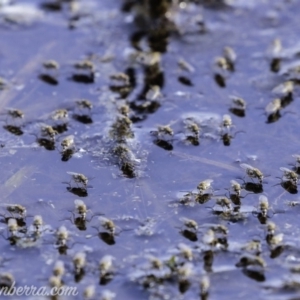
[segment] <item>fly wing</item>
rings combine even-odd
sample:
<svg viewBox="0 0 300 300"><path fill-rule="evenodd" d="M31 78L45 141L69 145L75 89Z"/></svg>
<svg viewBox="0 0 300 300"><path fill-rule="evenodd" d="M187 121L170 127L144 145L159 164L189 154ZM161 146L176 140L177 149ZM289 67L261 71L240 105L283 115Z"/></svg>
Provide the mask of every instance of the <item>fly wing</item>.
<svg viewBox="0 0 300 300"><path fill-rule="evenodd" d="M260 195L259 200L260 203L268 203L268 198L264 195Z"/></svg>
<svg viewBox="0 0 300 300"><path fill-rule="evenodd" d="M79 175L79 173L72 172L70 171L65 172L70 175L75 176Z"/></svg>
<svg viewBox="0 0 300 300"><path fill-rule="evenodd" d="M232 186L236 185L240 185L237 181L233 180L230 181L230 182Z"/></svg>
<svg viewBox="0 0 300 300"><path fill-rule="evenodd" d="M281 106L281 101L280 99L276 99L274 100L268 104L267 105L265 109L265 112L268 114L273 114L280 110Z"/></svg>
<svg viewBox="0 0 300 300"><path fill-rule="evenodd" d="M206 179L208 180L204 180L203 182L208 185L209 185L215 180L211 179Z"/></svg>
<svg viewBox="0 0 300 300"><path fill-rule="evenodd" d="M100 222L102 226L103 224L107 223L108 220L109 222L109 219L105 217L101 216L100 215L98 219Z"/></svg>
<svg viewBox="0 0 300 300"><path fill-rule="evenodd" d="M6 207L11 206L9 207L14 207L18 206L18 204L8 203L0 203L0 207Z"/></svg>
<svg viewBox="0 0 300 300"><path fill-rule="evenodd" d="M293 172L293 171L289 169L284 167L280 167L280 170L284 172L284 173L288 173Z"/></svg>
<svg viewBox="0 0 300 300"><path fill-rule="evenodd" d="M86 204L82 201L83 200L77 199L73 201L75 202L74 203L76 207L81 206Z"/></svg>
<svg viewBox="0 0 300 300"><path fill-rule="evenodd" d="M248 164L244 163L240 164L240 167L246 171L249 169L251 170L255 169L255 168Z"/></svg>
<svg viewBox="0 0 300 300"><path fill-rule="evenodd" d="M64 140L68 140L73 141L74 139L74 135L68 135L70 136L66 136L64 139Z"/></svg>

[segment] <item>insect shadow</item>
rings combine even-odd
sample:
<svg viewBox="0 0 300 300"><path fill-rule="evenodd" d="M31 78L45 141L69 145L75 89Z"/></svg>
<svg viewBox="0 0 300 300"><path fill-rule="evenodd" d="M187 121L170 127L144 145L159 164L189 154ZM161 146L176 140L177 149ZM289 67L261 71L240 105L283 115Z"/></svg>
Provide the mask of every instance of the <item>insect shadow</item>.
<svg viewBox="0 0 300 300"><path fill-rule="evenodd" d="M239 117L245 117L245 109L235 108L229 108L229 111L233 114Z"/></svg>
<svg viewBox="0 0 300 300"><path fill-rule="evenodd" d="M70 192L79 197L86 197L88 196L88 192L86 188L80 187L82 188L78 187L73 187L69 186L65 189Z"/></svg>
<svg viewBox="0 0 300 300"><path fill-rule="evenodd" d="M246 133L243 131L238 131L233 134L235 135L231 135L230 133L225 133L221 135L221 140L223 141L223 145L226 146L230 146L231 144L231 140L235 138L235 136L239 133Z"/></svg>
<svg viewBox="0 0 300 300"><path fill-rule="evenodd" d="M181 230L180 232L182 236L191 241L194 242L198 241L198 238L196 232L190 230L184 229L185 230Z"/></svg>
<svg viewBox="0 0 300 300"><path fill-rule="evenodd" d="M70 247L67 245L60 245L62 246L58 246L57 249L60 255L67 255L67 250L71 248L72 247Z"/></svg>
<svg viewBox="0 0 300 300"><path fill-rule="evenodd" d="M161 139L155 139L153 142L154 144L163 149L167 151L171 151L173 150L173 146L171 142L169 141L168 141Z"/></svg>
<svg viewBox="0 0 300 300"><path fill-rule="evenodd" d="M256 194L263 193L263 187L262 183L246 182L244 180L244 182L242 186L243 190L244 188L245 190Z"/></svg>
<svg viewBox="0 0 300 300"><path fill-rule="evenodd" d="M42 4L41 3L41 8L47 11L54 12L61 11L62 9L62 3L58 2L46 2Z"/></svg>
<svg viewBox="0 0 300 300"><path fill-rule="evenodd" d="M264 273L262 271L254 270L250 270L246 268L243 268L242 273L249 278L259 282L264 282L266 279Z"/></svg>
<svg viewBox="0 0 300 300"><path fill-rule="evenodd" d="M178 81L184 85L189 86L193 86L193 83L192 82L188 77L184 76L179 76L178 79Z"/></svg>
<svg viewBox="0 0 300 300"><path fill-rule="evenodd" d="M109 272L108 272L103 275L101 275L99 281L99 285L105 285L109 283L113 278L115 274L114 273L113 271Z"/></svg>
<svg viewBox="0 0 300 300"><path fill-rule="evenodd" d="M59 133L60 134L64 133L64 132L68 131L68 123L65 123L61 124L55 125L54 124L53 129Z"/></svg>
<svg viewBox="0 0 300 300"><path fill-rule="evenodd" d="M278 257L282 254L285 249L285 246L284 245L280 245L278 246L273 249L271 249L270 254L270 258L274 259Z"/></svg>
<svg viewBox="0 0 300 300"><path fill-rule="evenodd" d="M54 240L44 240L43 243L47 244L51 244L55 247L53 248L57 249L59 254L62 255L67 255L68 250L73 248L75 244L83 244L80 242L70 242L70 240L63 243L58 242L60 241L55 241L53 245L53 241Z"/></svg>
<svg viewBox="0 0 300 300"><path fill-rule="evenodd" d="M123 84L125 85L110 85L109 88L112 92L119 94L119 99L124 99L128 97L128 96L132 91L132 86L128 84Z"/></svg>
<svg viewBox="0 0 300 300"><path fill-rule="evenodd" d="M270 113L267 117L267 119L266 123L269 124L274 123L280 119L280 118L289 113L294 114L294 112L289 111L285 111L282 115L279 110L275 112L271 114ZM289 104L285 104L286 107Z"/></svg>
<svg viewBox="0 0 300 300"><path fill-rule="evenodd" d="M93 215L89 218L84 217L82 216L77 216L76 218L74 212L70 211L72 215L71 217L63 219L60 221L67 220L68 220L73 224L81 231L85 231L87 229L86 224L92 221L92 219L96 216L104 215L99 213Z"/></svg>
<svg viewBox="0 0 300 300"><path fill-rule="evenodd" d="M293 95L292 93L288 93L287 95L281 98L281 104L282 108L284 108L293 102L294 98L293 100Z"/></svg>
<svg viewBox="0 0 300 300"><path fill-rule="evenodd" d="M5 236L3 232L0 232L0 236L7 241L9 241L9 243L12 247L13 246L17 244L19 240L21 240L22 237L21 236L11 235Z"/></svg>
<svg viewBox="0 0 300 300"><path fill-rule="evenodd" d="M76 147L72 146L70 147L65 149L62 147L61 149L57 149L61 156L61 161L66 162L70 160L77 151L78 153L78 149Z"/></svg>
<svg viewBox="0 0 300 300"><path fill-rule="evenodd" d="M219 87L224 88L226 87L226 80L223 76L219 74L215 74L214 77L215 82L217 83Z"/></svg>
<svg viewBox="0 0 300 300"><path fill-rule="evenodd" d="M143 101L141 105L140 103L136 101L132 101L130 104L130 108L138 114L144 114L144 115L148 114L152 114L154 113L160 108L161 104L157 101L151 100L153 101L144 102ZM145 119L145 116L144 117Z"/></svg>
<svg viewBox="0 0 300 300"><path fill-rule="evenodd" d="M178 288L180 293L183 294L186 292L187 292L191 285L191 282L190 281L186 279L183 279L179 281L178 284Z"/></svg>
<svg viewBox="0 0 300 300"><path fill-rule="evenodd" d="M108 245L111 246L115 244L116 243L115 239L115 235L117 234L105 231L99 231L99 228L95 226L91 226L94 228L99 232L95 235L93 236L97 236L104 242Z"/></svg>
<svg viewBox="0 0 300 300"><path fill-rule="evenodd" d="M40 80L50 85L58 85L59 83L59 82L55 77L45 73L41 74L38 77Z"/></svg>
<svg viewBox="0 0 300 300"><path fill-rule="evenodd" d="M300 166L295 166L294 164L290 164L293 166L292 170L295 171L299 176L300 174Z"/></svg>
<svg viewBox="0 0 300 300"><path fill-rule="evenodd" d="M273 58L271 62L270 63L270 71L275 72L273 73L278 73L281 67L281 59L279 58Z"/></svg>
<svg viewBox="0 0 300 300"><path fill-rule="evenodd" d="M22 131L21 127L12 125L6 125L2 127L4 128L4 129L13 134L17 136L19 136L23 135L24 132Z"/></svg>
<svg viewBox="0 0 300 300"><path fill-rule="evenodd" d="M277 111L267 116L267 120L266 123L269 124L274 123L279 120L282 116L280 113L280 111Z"/></svg>
<svg viewBox="0 0 300 300"><path fill-rule="evenodd" d="M74 154L77 152L73 149L67 149L65 150L59 153L61 153L61 161L62 161L66 162L72 158L73 154Z"/></svg>
<svg viewBox="0 0 300 300"><path fill-rule="evenodd" d="M77 182L76 185L77 186L72 186L71 183L72 179L70 182L61 182L69 185L70 186L66 187L67 191L68 191L80 197L87 197L88 195L87 187L88 188L92 188L92 186L85 185L80 187Z"/></svg>
<svg viewBox="0 0 300 300"><path fill-rule="evenodd" d="M274 212L274 210L272 209L267 209L269 210L265 213L258 210L258 208L256 208L252 211L252 215L256 217L258 219L261 224L266 224L268 219L272 218L274 215L275 214L279 213L278 212Z"/></svg>
<svg viewBox="0 0 300 300"><path fill-rule="evenodd" d="M224 195L229 198L235 206L241 206L242 203L241 200L242 199L246 198L249 194L253 194L251 193L247 193L246 195L242 196L240 194L234 193L230 193L230 189L226 189L228 192L229 193Z"/></svg>
<svg viewBox="0 0 300 300"><path fill-rule="evenodd" d="M281 180L283 179L279 177L275 177L278 178L282 181L281 182L274 185L273 186L281 185L285 190L291 194L297 194L298 192L297 185L291 181L289 180L285 180L287 181Z"/></svg>
<svg viewBox="0 0 300 300"><path fill-rule="evenodd" d="M186 141L193 145L194 146L199 146L200 144L199 137L197 136L189 135L186 137Z"/></svg>
<svg viewBox="0 0 300 300"><path fill-rule="evenodd" d="M195 195L195 201L200 204L203 204L209 201L213 196L213 194L211 193L207 193L201 194L199 193Z"/></svg>
<svg viewBox="0 0 300 300"><path fill-rule="evenodd" d="M241 204L241 198L245 198L243 197L241 197L241 196L234 193L229 193L228 197L232 202L233 204L237 206L241 206L242 202Z"/></svg>
<svg viewBox="0 0 300 300"><path fill-rule="evenodd" d="M121 227L116 226L117 230L118 228L117 232L102 231L101 232L97 226L92 226L92 228L96 229L98 233L95 235L93 236L97 236L104 242L108 245L113 245L116 243L115 238L117 236L122 232L125 231L129 231L133 230L130 228L124 229L119 228Z"/></svg>
<svg viewBox="0 0 300 300"><path fill-rule="evenodd" d="M95 79L94 73L92 72L88 74L80 73L76 73L72 74L72 76L68 78L68 79L77 83L90 84L94 83Z"/></svg>
<svg viewBox="0 0 300 300"><path fill-rule="evenodd" d="M72 118L75 120L83 124L92 124L93 122L92 118L91 117L91 116L84 114L85 115L74 114L73 113Z"/></svg>
<svg viewBox="0 0 300 300"><path fill-rule="evenodd" d="M51 151L55 150L55 141L53 140L51 140L43 138L39 138L38 137L37 142L39 145L40 146L45 148L46 150Z"/></svg>
<svg viewBox="0 0 300 300"><path fill-rule="evenodd" d="M116 243L114 234L113 234L106 232L99 232L98 235L100 239L104 242L109 245L114 245Z"/></svg>
<svg viewBox="0 0 300 300"><path fill-rule="evenodd" d="M189 191L180 191L182 192L186 192L186 194L178 201L182 204L187 205L190 203L197 202L195 203L203 204L209 201L213 196L213 194L211 193L203 193L205 194L200 193L196 193Z"/></svg>
<svg viewBox="0 0 300 300"><path fill-rule="evenodd" d="M81 268L79 271L74 274L74 280L77 284L78 283L82 280L85 275L85 272L84 268Z"/></svg>
<svg viewBox="0 0 300 300"><path fill-rule="evenodd" d="M282 181L280 184L285 190L291 194L296 194L298 193L297 184L296 186L293 182L289 181Z"/></svg>
<svg viewBox="0 0 300 300"><path fill-rule="evenodd" d="M8 224L8 220L11 218L14 218L16 220L18 227L26 227L26 223L25 218L21 217L17 218L13 216L6 217L8 216L4 215L1 215L0 213L1 218L2 217L4 218L0 220L1 223Z"/></svg>
<svg viewBox="0 0 300 300"><path fill-rule="evenodd" d="M133 178L137 177L137 176L136 172L135 167L132 163L128 162L126 163L121 163L119 167L122 172L124 176L125 177L129 178Z"/></svg>
<svg viewBox="0 0 300 300"><path fill-rule="evenodd" d="M50 151L54 151L56 149L55 142L55 138L49 138L39 137L39 135L35 133L31 133L31 135L35 136L37 144L41 147L43 147L47 150Z"/></svg>
<svg viewBox="0 0 300 300"><path fill-rule="evenodd" d="M212 267L214 259L214 252L212 250L208 250L203 253L203 269L208 273L212 272Z"/></svg>

